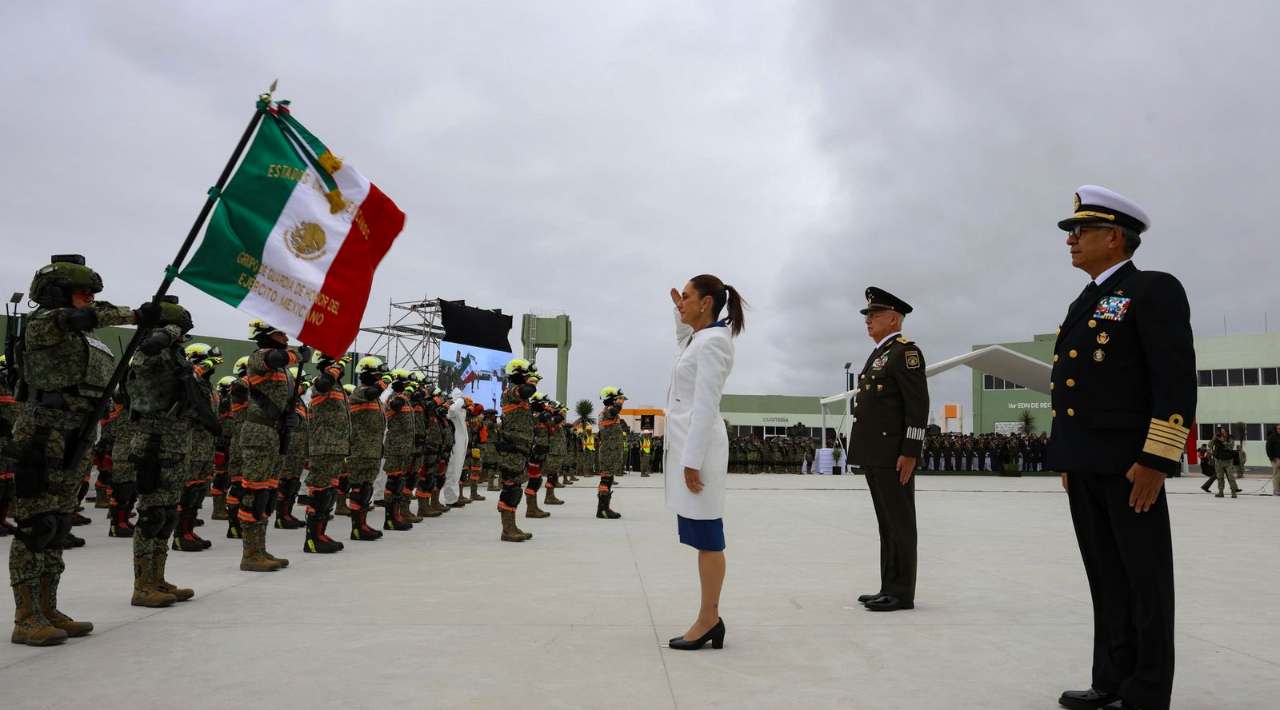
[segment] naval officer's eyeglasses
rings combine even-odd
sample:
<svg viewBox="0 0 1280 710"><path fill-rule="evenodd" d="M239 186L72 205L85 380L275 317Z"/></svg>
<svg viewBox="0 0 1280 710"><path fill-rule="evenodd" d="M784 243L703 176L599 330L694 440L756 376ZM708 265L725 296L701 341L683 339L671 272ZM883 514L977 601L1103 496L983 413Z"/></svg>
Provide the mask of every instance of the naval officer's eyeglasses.
<svg viewBox="0 0 1280 710"><path fill-rule="evenodd" d="M1104 229L1112 229L1115 225L1094 223L1088 224L1077 225L1068 232L1069 236L1077 240L1081 238L1085 232L1090 231Z"/></svg>

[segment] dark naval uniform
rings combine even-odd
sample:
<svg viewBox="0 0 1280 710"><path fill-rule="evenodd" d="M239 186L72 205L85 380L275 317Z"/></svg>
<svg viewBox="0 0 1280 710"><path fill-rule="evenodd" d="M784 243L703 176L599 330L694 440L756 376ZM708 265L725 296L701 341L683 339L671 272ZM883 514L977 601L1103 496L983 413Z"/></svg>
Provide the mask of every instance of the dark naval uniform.
<svg viewBox="0 0 1280 710"><path fill-rule="evenodd" d="M914 477L904 485L900 483L897 462L899 457L918 458L922 449L928 415L929 400L923 355L916 344L901 336L891 337L872 351L859 375L852 432L850 462L862 468L867 480L878 521L881 544L881 589L877 595L865 595L869 609L911 608L914 603L917 561L917 532L914 499ZM911 306L879 289L868 289L868 309L882 308L909 314ZM892 602L875 604L889 597Z"/></svg>
<svg viewBox="0 0 1280 710"><path fill-rule="evenodd" d="M1053 429L1045 452L1045 469L1067 473L1070 509L1091 592L1095 621L1092 678L1094 703L1074 703L1066 694L1062 702L1066 707L1093 707L1110 695L1147 710L1169 708L1174 668L1174 587L1169 512L1163 487L1151 508L1142 514L1129 505L1133 485L1125 475L1135 463L1169 474L1177 473L1196 409L1197 381L1188 300L1180 282L1170 274L1140 270L1128 261L1097 283L1091 282L1069 308L1055 343L1052 376ZM1115 222L1141 233L1148 223L1140 208L1105 188L1086 186L1079 191L1076 215L1059 224L1066 230L1099 215L1113 215Z"/></svg>

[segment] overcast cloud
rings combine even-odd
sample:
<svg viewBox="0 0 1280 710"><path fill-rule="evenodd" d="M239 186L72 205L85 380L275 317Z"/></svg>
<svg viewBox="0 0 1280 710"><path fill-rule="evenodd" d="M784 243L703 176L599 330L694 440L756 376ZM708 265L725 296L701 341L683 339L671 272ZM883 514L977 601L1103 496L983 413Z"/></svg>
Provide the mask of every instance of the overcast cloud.
<svg viewBox="0 0 1280 710"><path fill-rule="evenodd" d="M1197 333L1249 332L1262 330L1265 310L1280 321L1270 225L1277 187L1276 7L1273 3L809 2L616 2L376 3L6 3L0 7L3 258L0 291L26 290L32 272L53 252L83 252L106 279L106 299L135 305L153 290L251 112L253 99L274 77L304 123L384 189L409 214L406 228L377 275L366 324L386 319L386 301L441 297L512 312L569 313L575 323L570 396L591 397L605 384L622 385L637 403L663 401L673 349L667 289L702 271L717 272L753 303L729 392L827 395L839 386L844 361L860 364L869 348L858 313L866 284L881 285L917 306L906 327L933 362L972 346L1051 331L1087 277L1071 269L1056 221L1070 210L1073 188L1088 181L1113 187L1145 205L1155 224L1136 262L1177 274L1188 287ZM245 316L179 283L202 334L243 337ZM969 401L968 371L949 373L933 383L933 401Z"/></svg>

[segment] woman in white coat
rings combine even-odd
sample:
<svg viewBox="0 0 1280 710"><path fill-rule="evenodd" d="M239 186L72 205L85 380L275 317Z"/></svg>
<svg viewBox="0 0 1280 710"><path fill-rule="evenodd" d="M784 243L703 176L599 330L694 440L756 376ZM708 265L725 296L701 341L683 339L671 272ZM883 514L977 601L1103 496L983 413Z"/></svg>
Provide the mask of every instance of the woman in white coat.
<svg viewBox="0 0 1280 710"><path fill-rule="evenodd" d="M441 493L441 498L445 504L456 507L460 497L459 481L466 456L468 434L466 427L465 403L461 391L455 388L451 395L452 400L448 408L447 419L452 425L452 442L450 458L447 466L445 480Z"/></svg>
<svg viewBox="0 0 1280 710"><path fill-rule="evenodd" d="M728 437L720 415L720 402L724 384L732 369L734 354L733 338L744 329L743 311L745 304L737 291L714 276L705 274L692 278L681 291L670 290L676 310L676 338L680 350L674 365L668 395L663 466L667 507L677 514L680 541L697 549L702 601L697 619L684 635L670 640L671 649L697 650L711 640L713 648L722 648L726 629L719 613L719 600L725 574L723 516L729 449Z"/></svg>

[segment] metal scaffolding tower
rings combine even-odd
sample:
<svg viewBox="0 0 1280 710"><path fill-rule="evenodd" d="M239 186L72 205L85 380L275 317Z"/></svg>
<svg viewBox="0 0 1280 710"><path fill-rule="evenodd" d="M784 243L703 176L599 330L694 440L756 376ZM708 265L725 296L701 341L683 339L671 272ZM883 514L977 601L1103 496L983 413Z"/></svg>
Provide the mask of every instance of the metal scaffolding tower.
<svg viewBox="0 0 1280 710"><path fill-rule="evenodd" d="M399 368L425 371L433 382L438 378L438 364L440 352L440 343L444 335L441 313L440 299L416 301L390 301L386 326L361 328L362 332L373 334L375 338L369 346L358 345L361 351L382 357L391 369Z"/></svg>

